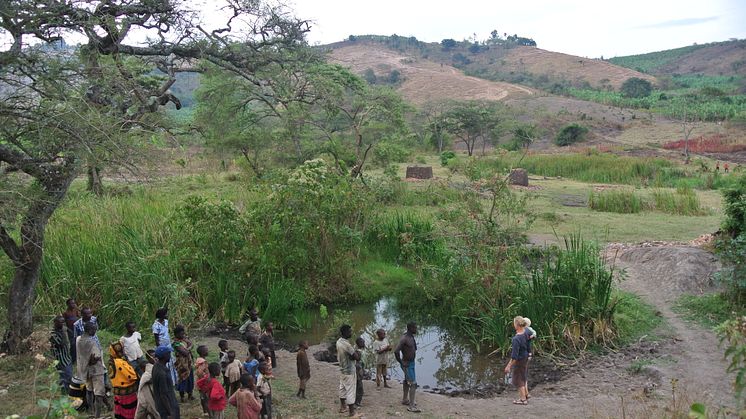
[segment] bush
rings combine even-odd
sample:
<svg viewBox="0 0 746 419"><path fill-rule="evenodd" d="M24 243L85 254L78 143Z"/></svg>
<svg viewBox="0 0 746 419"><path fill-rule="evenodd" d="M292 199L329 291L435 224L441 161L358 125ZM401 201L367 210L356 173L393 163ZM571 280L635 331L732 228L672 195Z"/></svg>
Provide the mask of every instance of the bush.
<svg viewBox="0 0 746 419"><path fill-rule="evenodd" d="M639 78L633 77L628 79L624 82L620 88L620 92L626 97L631 98L641 98L649 96L652 91L652 85L649 81Z"/></svg>
<svg viewBox="0 0 746 419"><path fill-rule="evenodd" d="M722 224L722 230L727 234L734 238L742 234L746 233L746 174L743 174L733 186L725 189L722 192L724 200L724 209L725 217Z"/></svg>
<svg viewBox="0 0 746 419"><path fill-rule="evenodd" d="M384 141L376 145L376 146L373 150L372 162L380 167L385 167L393 163L402 163L408 161L411 155L411 151L402 145L392 141Z"/></svg>
<svg viewBox="0 0 746 419"><path fill-rule="evenodd" d="M448 166L449 161L452 159L456 158L456 154L452 151L445 151L441 153L440 157L441 165L444 166Z"/></svg>
<svg viewBox="0 0 746 419"><path fill-rule="evenodd" d="M688 216L703 215L708 212L701 206L699 199L695 192L690 188L684 187L682 188L677 188L676 192L658 190L652 191L653 202L654 208L659 211L671 214Z"/></svg>
<svg viewBox="0 0 746 419"><path fill-rule="evenodd" d="M583 140L588 131L586 127L576 124L571 124L562 128L555 138L554 143L559 146L565 146L573 144L579 142Z"/></svg>

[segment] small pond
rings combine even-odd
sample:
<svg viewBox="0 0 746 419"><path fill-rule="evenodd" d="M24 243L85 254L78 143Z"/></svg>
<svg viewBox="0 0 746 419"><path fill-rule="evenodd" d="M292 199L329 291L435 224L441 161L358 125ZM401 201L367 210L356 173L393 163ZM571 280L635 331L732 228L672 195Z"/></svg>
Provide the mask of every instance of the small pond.
<svg viewBox="0 0 746 419"><path fill-rule="evenodd" d="M481 396L502 391L503 369L507 361L499 355L487 356L491 348L481 352L466 340L443 327L439 326L435 320L428 324L418 324L418 334L416 338L418 345L416 370L418 383L423 389L441 393L467 390L470 395ZM373 304L359 305L351 308L354 336L362 335L370 345L378 328L386 329L389 342L395 347L400 337L406 329L407 318L400 318L394 299L384 298ZM328 328L328 324L318 313L311 313L312 321L311 327L303 332L277 331L276 339L293 347L301 340L308 340L311 345L321 342ZM556 371L545 368L534 368L540 366L535 363L531 375L541 381L553 381L559 378ZM392 363L389 372L392 379L402 381L403 375L392 354ZM367 369L374 369L374 360L372 351L364 357Z"/></svg>

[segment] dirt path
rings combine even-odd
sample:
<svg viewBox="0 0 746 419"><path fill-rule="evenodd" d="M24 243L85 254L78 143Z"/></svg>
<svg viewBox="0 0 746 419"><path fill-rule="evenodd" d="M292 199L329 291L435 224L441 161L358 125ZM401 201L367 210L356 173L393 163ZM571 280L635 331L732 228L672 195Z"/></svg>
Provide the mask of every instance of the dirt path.
<svg viewBox="0 0 746 419"><path fill-rule="evenodd" d="M710 331L682 320L672 309L675 300L683 294L698 294L713 291L712 275L717 270L717 262L713 255L697 247L683 246L662 246L658 247L634 247L620 250L618 254L617 266L626 270L628 276L621 284L621 288L639 295L647 302L656 307L669 326L672 339L666 349L676 362L656 365L662 375L662 383L668 384L671 379L678 379L678 385L681 389L706 398L704 402L717 406L721 405L730 406L734 400L729 378L726 374L727 365L722 358L722 349L718 347L717 337ZM659 391L670 396L670 385L664 385Z"/></svg>

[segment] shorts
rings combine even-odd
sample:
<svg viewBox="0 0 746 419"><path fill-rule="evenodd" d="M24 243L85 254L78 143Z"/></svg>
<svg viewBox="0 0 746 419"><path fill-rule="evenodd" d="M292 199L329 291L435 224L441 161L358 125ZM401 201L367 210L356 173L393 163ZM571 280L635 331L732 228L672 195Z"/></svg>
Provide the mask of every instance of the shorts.
<svg viewBox="0 0 746 419"><path fill-rule="evenodd" d="M86 385L87 391L93 392L94 396L106 396L105 380L104 375L98 375L94 376L89 376L87 380Z"/></svg>
<svg viewBox="0 0 746 419"><path fill-rule="evenodd" d="M415 361L410 361L407 366L407 367L403 369L407 383L411 385L416 383Z"/></svg>
<svg viewBox="0 0 746 419"><path fill-rule="evenodd" d="M356 393L356 376L354 373L350 375L342 374L341 373L339 383L339 399L346 399L346 404L351 405L355 403Z"/></svg>

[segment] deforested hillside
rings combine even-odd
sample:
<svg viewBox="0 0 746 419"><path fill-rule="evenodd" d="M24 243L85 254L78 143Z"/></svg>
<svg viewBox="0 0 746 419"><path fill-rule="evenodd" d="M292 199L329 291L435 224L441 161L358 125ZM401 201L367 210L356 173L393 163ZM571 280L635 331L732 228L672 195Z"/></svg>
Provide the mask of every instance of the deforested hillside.
<svg viewBox="0 0 746 419"><path fill-rule="evenodd" d="M368 42L345 43L329 51L329 60L350 68L357 73L363 75L370 83L383 82L396 85L399 92L411 103L419 104L446 99L463 100L491 100L498 101L535 95L535 91L527 87L501 82L495 82L466 75L460 70L450 65L434 62L425 58L414 56L396 51L379 44Z"/></svg>

